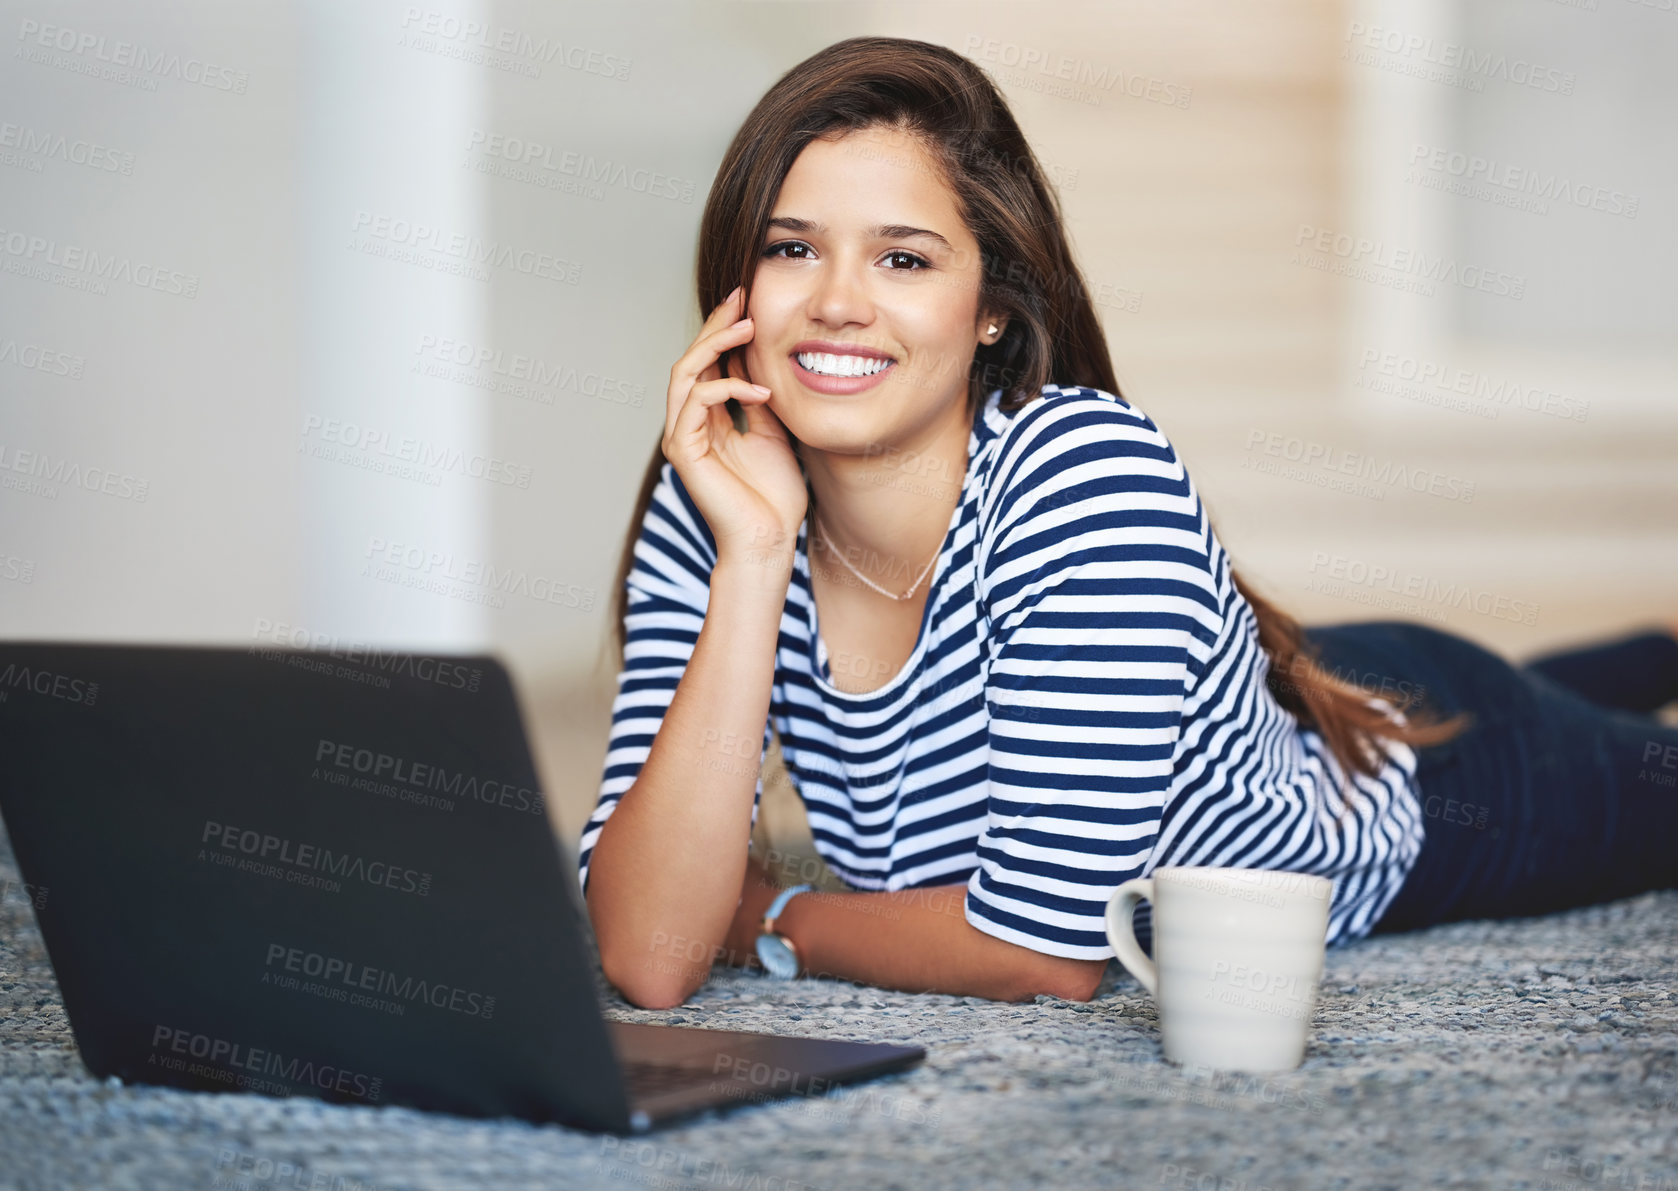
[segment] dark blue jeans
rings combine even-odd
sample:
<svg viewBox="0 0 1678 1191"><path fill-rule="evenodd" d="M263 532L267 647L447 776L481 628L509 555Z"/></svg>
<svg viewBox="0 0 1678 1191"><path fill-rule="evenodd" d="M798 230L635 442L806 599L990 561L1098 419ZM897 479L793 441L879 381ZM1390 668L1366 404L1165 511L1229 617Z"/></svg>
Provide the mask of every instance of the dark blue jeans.
<svg viewBox="0 0 1678 1191"><path fill-rule="evenodd" d="M1416 865L1374 930L1400 931L1461 919L1529 916L1678 886L1678 731L1650 714L1678 696L1678 640L1663 632L1642 632L1513 664L1464 638L1419 622L1377 621L1305 628L1307 639L1321 650L1318 661L1336 675L1389 693L1419 687L1420 705L1449 715L1466 708L1476 721L1451 741L1416 750L1426 838Z"/></svg>

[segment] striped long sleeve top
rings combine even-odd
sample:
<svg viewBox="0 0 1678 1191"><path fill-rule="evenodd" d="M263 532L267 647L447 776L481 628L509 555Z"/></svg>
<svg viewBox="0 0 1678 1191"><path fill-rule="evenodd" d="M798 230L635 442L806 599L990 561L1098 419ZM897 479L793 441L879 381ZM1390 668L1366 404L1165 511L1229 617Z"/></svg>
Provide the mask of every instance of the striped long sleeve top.
<svg viewBox="0 0 1678 1191"><path fill-rule="evenodd" d="M1304 726L1273 698L1253 610L1234 585L1228 558L1170 441L1139 407L1098 389L1050 385L1016 412L1001 411L997 389L976 409L963 488L933 572L918 642L901 672L876 691L849 694L834 687L811 593L806 524L801 530L778 637L764 752L774 729L822 858L851 889L886 890L965 883L965 918L975 929L1042 953L1084 959L1112 957L1103 911L1119 884L1168 864L1243 867L1322 874L1333 879L1328 942L1365 935L1399 890L1424 836L1413 749L1390 740L1378 778L1342 771L1317 732ZM583 886L598 832L643 765L704 622L716 545L703 517L667 461L643 523L629 576L625 652L597 805L582 833L578 855ZM1402 722L1402 712L1373 696L1369 701Z"/></svg>

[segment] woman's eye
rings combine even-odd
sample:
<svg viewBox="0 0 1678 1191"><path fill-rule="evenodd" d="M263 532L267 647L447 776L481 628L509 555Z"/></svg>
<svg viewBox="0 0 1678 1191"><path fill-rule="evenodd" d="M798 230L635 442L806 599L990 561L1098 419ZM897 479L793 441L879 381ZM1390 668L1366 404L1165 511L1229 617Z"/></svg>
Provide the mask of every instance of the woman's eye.
<svg viewBox="0 0 1678 1191"><path fill-rule="evenodd" d="M794 250L804 254L810 251L809 246L801 242L793 241L783 241L767 247L762 254L763 258L780 257L784 259L808 259L802 255L794 256L788 254ZM917 255L906 250L891 250L885 258L888 262L901 258L912 263L908 268L899 268L894 266L888 271L914 271L931 267L927 261Z"/></svg>
<svg viewBox="0 0 1678 1191"><path fill-rule="evenodd" d="M887 259L903 258L915 263L915 267L924 268L930 267L926 261L918 256L905 250L894 250L888 253ZM892 270L895 271L914 271L914 267L908 270Z"/></svg>

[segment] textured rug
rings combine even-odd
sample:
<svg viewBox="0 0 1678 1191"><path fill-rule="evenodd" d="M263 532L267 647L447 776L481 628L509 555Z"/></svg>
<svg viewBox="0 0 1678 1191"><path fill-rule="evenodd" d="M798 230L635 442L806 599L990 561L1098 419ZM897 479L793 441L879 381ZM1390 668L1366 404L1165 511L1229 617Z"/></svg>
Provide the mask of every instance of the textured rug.
<svg viewBox="0 0 1678 1191"><path fill-rule="evenodd" d="M1219 1191L1435 1187L1678 1190L1678 891L1538 919L1455 925L1331 950L1306 1064L1277 1077L1222 1075L1164 1063L1152 1001L1115 963L1093 1002L996 1003L973 998L893 993L826 979L784 984L737 970L720 971L686 1008L652 1013L613 998L608 1014L623 1019L923 1045L928 1060L910 1071L814 1097L742 1105L632 1140L562 1128L237 1093L193 1093L94 1080L81 1065L28 897L0 834L0 1188L93 1188L392 1189L634 1187L802 1191L857 1188L1142 1187Z"/></svg>

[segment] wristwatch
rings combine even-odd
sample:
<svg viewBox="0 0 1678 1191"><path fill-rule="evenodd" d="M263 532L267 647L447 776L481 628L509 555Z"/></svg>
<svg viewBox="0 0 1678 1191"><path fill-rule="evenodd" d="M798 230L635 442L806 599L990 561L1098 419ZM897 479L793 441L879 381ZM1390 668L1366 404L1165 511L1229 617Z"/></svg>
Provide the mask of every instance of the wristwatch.
<svg viewBox="0 0 1678 1191"><path fill-rule="evenodd" d="M801 962L792 940L774 930L775 921L793 896L814 888L809 884L801 884L781 891L767 910L763 919L762 932L757 939L755 946L757 956L770 975L780 979L792 979L798 976Z"/></svg>

